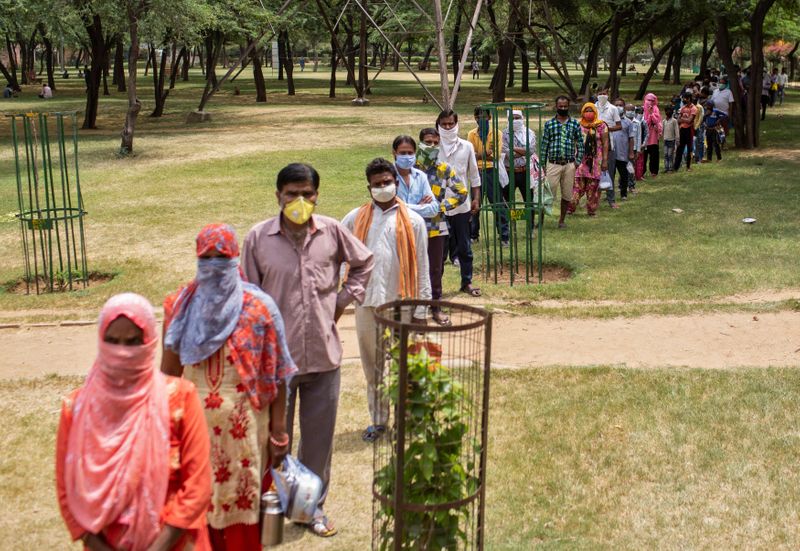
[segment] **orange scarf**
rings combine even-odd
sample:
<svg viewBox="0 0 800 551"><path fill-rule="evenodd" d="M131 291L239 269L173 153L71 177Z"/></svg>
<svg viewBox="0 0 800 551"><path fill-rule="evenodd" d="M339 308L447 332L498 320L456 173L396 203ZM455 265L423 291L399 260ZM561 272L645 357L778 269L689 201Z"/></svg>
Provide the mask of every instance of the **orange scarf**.
<svg viewBox="0 0 800 551"><path fill-rule="evenodd" d="M403 201L397 198L398 208L396 219L396 232L397 248L400 266L398 288L400 296L404 299L417 298L417 273L416 242L407 208ZM354 235L365 244L372 221L374 209L374 203L370 202L359 208L354 224Z"/></svg>
<svg viewBox="0 0 800 551"><path fill-rule="evenodd" d="M581 109L581 114L580 123L583 127L588 128L595 128L600 125L605 123L600 117L599 112L595 104L591 102L586 102ZM584 118L583 115L586 111L591 111L595 113L595 117L593 121L589 121Z"/></svg>

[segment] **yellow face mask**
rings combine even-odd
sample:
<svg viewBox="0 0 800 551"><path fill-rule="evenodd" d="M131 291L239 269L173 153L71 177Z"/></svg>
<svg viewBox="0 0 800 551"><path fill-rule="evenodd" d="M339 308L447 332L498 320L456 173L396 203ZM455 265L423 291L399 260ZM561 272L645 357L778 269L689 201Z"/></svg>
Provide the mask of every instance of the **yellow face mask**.
<svg viewBox="0 0 800 551"><path fill-rule="evenodd" d="M315 208L315 204L302 197L298 197L287 204L282 209L283 214L287 219L296 224L301 225L305 224L310 218Z"/></svg>

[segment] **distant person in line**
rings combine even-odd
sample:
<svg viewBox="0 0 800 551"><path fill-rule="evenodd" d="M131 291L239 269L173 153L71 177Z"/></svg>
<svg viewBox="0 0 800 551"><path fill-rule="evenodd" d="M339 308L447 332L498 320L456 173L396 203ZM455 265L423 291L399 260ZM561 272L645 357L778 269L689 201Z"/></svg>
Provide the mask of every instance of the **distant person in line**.
<svg viewBox="0 0 800 551"><path fill-rule="evenodd" d="M785 89L788 84L788 75L784 66L777 78L778 90L777 94L779 99L779 105L783 104L785 93Z"/></svg>
<svg viewBox="0 0 800 551"><path fill-rule="evenodd" d="M10 84L8 84L4 87L2 98L6 99L14 97L14 91Z"/></svg>
<svg viewBox="0 0 800 551"><path fill-rule="evenodd" d="M576 169L583 156L584 146L580 123L569 115L570 99L566 96L562 95L557 97L555 102L556 116L544 124L541 147L541 166L552 189L554 201L560 192L561 198L561 208L558 225L559 230L566 227L565 218L570 208Z"/></svg>
<svg viewBox="0 0 800 551"><path fill-rule="evenodd" d="M780 75L778 73L778 67L773 67L770 77L770 101L769 106L773 107L778 94L779 88L779 83L778 83Z"/></svg>
<svg viewBox="0 0 800 551"><path fill-rule="evenodd" d="M95 551L128 550L180 550L211 551L205 516L211 501L210 445L202 405L194 385L186 380L164 375L158 368L156 357L159 341L153 308L145 298L131 292L112 296L102 308L99 318L97 355L83 385L63 400L56 442L56 488L61 513L71 538L82 541L84 549Z"/></svg>
<svg viewBox="0 0 800 551"><path fill-rule="evenodd" d="M444 110L437 116L436 127L440 137L440 147L438 160L451 166L462 181L470 187L472 194L472 201L463 204L447 212L450 230L449 241L451 258L459 263L461 274L460 291L475 297L482 295L480 289L472 285L473 273L473 254L471 246L471 231L470 224L471 216L477 216L479 212L481 181L473 146L470 142L459 137L458 114L451 110Z"/></svg>
<svg viewBox="0 0 800 551"><path fill-rule="evenodd" d="M304 56L301 56L299 60L299 64L301 69L301 72L303 72L305 67L306 63Z"/></svg>
<svg viewBox="0 0 800 551"><path fill-rule="evenodd" d="M69 71L65 69L62 75L63 80L64 79L68 79L69 77Z"/></svg>
<svg viewBox="0 0 800 551"><path fill-rule="evenodd" d="M473 60L472 65L472 76L473 80L475 79L479 79L480 74L480 65L478 61L477 60Z"/></svg>
<svg viewBox="0 0 800 551"><path fill-rule="evenodd" d="M492 120L490 111L476 106L473 112L477 127L469 131L467 139L474 147L477 165L479 169L482 183L482 199L486 199L491 204L506 202L505 190L498 186L499 197L495 197L494 161L494 136L491 127ZM509 246L509 226L506 213L501 209L495 211L495 224L503 246ZM473 243L478 242L480 235L480 214L472 217L471 224L471 238Z"/></svg>
<svg viewBox="0 0 800 551"><path fill-rule="evenodd" d="M673 172L674 156L677 142L679 138L679 128L677 119L674 116L674 108L670 106L665 109L666 118L663 122L664 154L664 167L665 173L669 173Z"/></svg>
<svg viewBox="0 0 800 551"><path fill-rule="evenodd" d="M370 200L346 215L341 223L373 253L374 270L366 287L363 303L355 307L355 322L361 361L367 384L367 396L371 423L362 434L362 440L372 443L385 433L389 407L379 399L378 386L385 361L384 354L378 347L377 335L376 308L388 302L403 299L431 299L427 246L427 231L424 219L399 198L395 167L384 158L376 158L367 165L365 172ZM401 313L405 320L426 325L427 308L422 306Z"/></svg>
<svg viewBox="0 0 800 551"><path fill-rule="evenodd" d="M620 192L621 201L627 201L628 189L631 178L627 168L629 162L634 162L634 149L635 127L636 122L624 115L621 120L622 130L611 135L610 139L616 142L613 151L609 152L608 170L613 182L618 175L618 185ZM633 112L635 108L632 103L625 104L621 98L618 98L614 103L623 114L627 111Z"/></svg>
<svg viewBox="0 0 800 551"><path fill-rule="evenodd" d="M712 158L712 152L716 152L717 162L722 160L720 141L720 132L724 137L723 121L726 117L726 115L714 107L713 102L709 101L705 105L704 121L706 142L706 162L711 162Z"/></svg>
<svg viewBox="0 0 800 551"><path fill-rule="evenodd" d="M675 156L675 160L674 169L676 173L679 170L685 154L691 150L693 141L693 136L694 124L698 109L693 103L691 93L684 93L684 104L680 109L678 118L679 128L679 140ZM691 166L692 154L686 156L687 171L691 171Z"/></svg>
<svg viewBox="0 0 800 551"><path fill-rule="evenodd" d="M614 144L610 137L616 132L622 131L621 116L617 108L609 100L609 90L605 88L600 90L597 96L596 108L600 118L606 125L606 129L609 133L608 138L608 147L611 152L614 148ZM609 205L613 210L619 207L616 203L615 191L613 187L606 191L606 198Z"/></svg>
<svg viewBox="0 0 800 551"><path fill-rule="evenodd" d="M596 216L600 198L599 182L603 171L608 169L609 139L606 125L600 117L596 106L592 103L585 103L581 110L580 128L583 139L583 145L581 153L581 161L575 173L575 180L569 214L574 213L583 195L587 196L587 214L591 217Z"/></svg>
<svg viewBox="0 0 800 551"><path fill-rule="evenodd" d="M651 177L655 177L658 175L660 162L659 153L659 143L663 130L662 120L658 103L658 99L655 94L647 93L644 98L643 121L647 128L647 134L645 150L645 154Z"/></svg>
<svg viewBox="0 0 800 551"><path fill-rule="evenodd" d="M52 90L47 83L43 83L42 86L41 92L39 93L38 97L44 99L50 99L54 96Z"/></svg>
<svg viewBox="0 0 800 551"><path fill-rule="evenodd" d="M764 70L761 82L761 121L765 120L767 108L771 103L773 78L766 70Z"/></svg>
<svg viewBox="0 0 800 551"><path fill-rule="evenodd" d="M501 189L505 200L512 205L516 203L516 190L519 190L523 207L528 199L534 201L533 192L535 181L534 175L537 179L540 173L539 160L537 154L537 141L535 132L527 127L522 110L512 110L511 127L507 126L501 132L501 161L508 174L509 184ZM532 214L527 223L530 228L533 223Z"/></svg>
<svg viewBox="0 0 800 551"><path fill-rule="evenodd" d="M428 234L428 253L432 300L440 300L442 296L442 281L449 230L446 218L446 213L468 202L469 192L452 167L437 160L439 154L440 140L438 132L435 128L424 128L419 135L420 142L417 157L417 166L426 173L432 191L440 206L440 210L432 219L426 219ZM447 315L438 307L432 307L432 319L441 326L449 326L453 324Z"/></svg>
<svg viewBox="0 0 800 551"><path fill-rule="evenodd" d="M735 100L732 92L729 88L729 81L727 77L722 77L719 81L719 85L718 89L714 91L710 99L714 103L714 108L722 112L725 116L723 123L724 129L726 133L729 131L729 121L731 114L731 108L734 107Z"/></svg>

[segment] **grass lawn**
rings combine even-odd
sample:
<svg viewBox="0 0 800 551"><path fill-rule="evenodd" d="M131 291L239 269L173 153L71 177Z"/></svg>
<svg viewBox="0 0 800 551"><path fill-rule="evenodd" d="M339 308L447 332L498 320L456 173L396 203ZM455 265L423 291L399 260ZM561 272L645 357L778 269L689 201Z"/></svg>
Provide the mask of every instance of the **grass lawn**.
<svg viewBox="0 0 800 551"><path fill-rule="evenodd" d="M609 368L552 368L495 372L492 379L487 504L487 549L518 550L532 547L573 549L714 548L790 549L800 547L800 473L795 467L800 457L800 437L795 408L800 398L800 372L794 369L746 369L731 371L668 369L636 370ZM0 382L0 413L7 428L0 437L4 452L0 458L0 502L4 503L0 529L14 538L16 548L37 549L67 548L67 536L57 509L53 479L54 441L61 396L79 383L79 378L56 377ZM342 533L326 542L287 526L285 549L327 549L348 550L368 548L372 510L368 495L371 478L371 449L358 438L367 417L363 378L359 367L345 367L335 447L333 488L327 507Z"/></svg>
<svg viewBox="0 0 800 551"><path fill-rule="evenodd" d="M421 102L422 92L405 73L385 73L378 79L370 107L351 107L352 92L340 82L338 100L327 99L327 73L297 73L298 96L287 97L281 83L269 77L268 104L254 104L252 82L240 77L241 97L224 90L209 104L215 120L205 125L185 125L185 115L198 104L202 83L197 73L170 94L164 118L150 119L152 79L140 78L143 115L139 117L134 158L115 158L126 100L120 92L101 98L98 130L81 131L81 178L88 212L86 230L89 269L117 274L113 281L78 292L37 297L17 296L0 290L0 308L21 320L74 316L77 309L90 317L109 295L124 290L137 290L159 304L164 295L194 274L193 237L204 223L223 220L234 224L242 238L251 225L277 212L273 181L278 170L290 161L310 161L323 175L319 212L340 218L367 199L362 167L376 155L390 156L390 141L401 132L413 135L435 121L436 107ZM750 153L725 152L725 161L639 184L640 193L616 212L603 207L595 220L580 212L570 219L568 231L555 232L553 217L547 220L545 232L545 261L570 267L576 275L566 282L541 286L496 286L478 279L489 301L554 299L636 301L709 300L752 291L800 287L798 197L800 102L792 91L783 107L771 110L763 127L763 149ZM6 253L0 259L0 283L23 276L19 226L10 215L17 209L9 126L0 118L0 245ZM56 99L43 103L28 86L22 99L0 102L0 113L41 109L83 109L83 81L74 78L57 82ZM465 82L458 102L463 136L472 125L472 105L488 101L488 79ZM524 98L550 100L558 91L547 81L533 81L533 92ZM649 310L644 305L602 310L597 315L634 315ZM456 269L446 269L445 292L454 293L459 283ZM637 84L632 77L624 81L623 94L631 95ZM652 88L663 97L674 88L657 84ZM748 215L759 219L753 226L739 222ZM510 92L510 99L521 98L516 88ZM437 75L424 76L433 85ZM780 302L778 309L794 307Z"/></svg>

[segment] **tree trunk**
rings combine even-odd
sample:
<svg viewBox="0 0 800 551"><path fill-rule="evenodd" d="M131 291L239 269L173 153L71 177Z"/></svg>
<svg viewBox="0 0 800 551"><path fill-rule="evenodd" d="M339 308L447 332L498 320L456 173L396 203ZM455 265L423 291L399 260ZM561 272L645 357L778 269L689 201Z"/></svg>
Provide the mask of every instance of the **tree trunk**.
<svg viewBox="0 0 800 551"><path fill-rule="evenodd" d="M675 54L673 58L673 67L672 84L679 85L681 84L681 69L683 52L686 40L684 39L677 42L675 46Z"/></svg>
<svg viewBox="0 0 800 551"><path fill-rule="evenodd" d="M128 101L128 107L121 136L120 155L130 155L133 151L133 143L136 121L142 106L137 96L137 67L139 52L138 21L138 15L129 11L128 13L129 33L131 45L128 54L128 79L126 84Z"/></svg>
<svg viewBox="0 0 800 551"><path fill-rule="evenodd" d="M365 12L361 9L360 19L359 42L359 62L358 81L356 86L358 98L363 99L368 91L367 89L368 83L367 56L367 17ZM367 0L363 0L365 9Z"/></svg>
<svg viewBox="0 0 800 551"><path fill-rule="evenodd" d="M487 53L483 55L483 56L481 64L481 71L485 73L486 73L490 70L491 66L491 58L490 54Z"/></svg>
<svg viewBox="0 0 800 551"><path fill-rule="evenodd" d="M118 92L126 92L126 83L124 65L124 44L122 36L118 35L115 42L115 57L112 83L117 85Z"/></svg>
<svg viewBox="0 0 800 551"><path fill-rule="evenodd" d="M280 63L285 69L287 84L287 93L290 97L295 95L295 87L293 79L293 65L292 60L293 56L289 36L288 30L283 30L279 32L279 45L283 42L283 56L280 61ZM281 49L279 46L279 52Z"/></svg>
<svg viewBox="0 0 800 551"><path fill-rule="evenodd" d="M177 77L180 70L181 65L181 61L188 55L188 48L184 45L179 52L173 64L171 69L169 90L171 90L175 88ZM187 62L183 61L184 65Z"/></svg>
<svg viewBox="0 0 800 551"><path fill-rule="evenodd" d="M764 41L764 21L770 9L776 0L759 0L750 19L751 79L750 92L747 99L748 106L747 115L747 133L745 145L748 149L757 148L760 144L760 112L762 71L765 65L763 53Z"/></svg>
<svg viewBox="0 0 800 551"><path fill-rule="evenodd" d="M348 23L345 27L346 35L345 51L347 57L346 62L349 68L347 72L347 77L346 84L351 85L357 88L357 84L355 74L355 52L356 50L354 40L354 22L352 13L348 13Z"/></svg>
<svg viewBox="0 0 800 551"><path fill-rule="evenodd" d="M155 48L151 44L153 71L154 97L155 103L155 107L150 117L161 117L163 114L165 103L169 93L169 89L165 90L165 76L169 52L167 47L163 47L160 62L156 58Z"/></svg>
<svg viewBox="0 0 800 551"><path fill-rule="evenodd" d="M610 69L608 81L606 86L609 90L611 99L615 97L614 90L617 90L619 86L618 80L619 50L619 34L623 15L619 11L615 11L612 20L610 40L609 63Z"/></svg>
<svg viewBox="0 0 800 551"><path fill-rule="evenodd" d="M189 71L190 65L193 66L194 60L194 50L186 47L182 66L181 69L181 80L185 82L189 82ZM190 62L190 57L192 58Z"/></svg>
<svg viewBox="0 0 800 551"><path fill-rule="evenodd" d="M21 91L20 85L17 74L17 63L15 51L8 36L6 36L6 45L9 61L9 65L7 69L3 70L3 73L8 83L11 84L13 90L17 91Z"/></svg>
<svg viewBox="0 0 800 551"><path fill-rule="evenodd" d="M45 55L46 69L48 85L52 90L56 90L56 86L54 78L54 64L53 62L54 58L52 42L42 26L40 32L42 36L45 47Z"/></svg>
<svg viewBox="0 0 800 551"><path fill-rule="evenodd" d="M106 58L106 44L104 38L102 27L102 22L100 16L96 14L92 15L86 14L83 18L84 25L90 39L91 57L91 66L86 95L87 97L84 118L82 129L92 129L96 128L96 123L99 100L99 94L104 62Z"/></svg>
<svg viewBox="0 0 800 551"><path fill-rule="evenodd" d="M520 92L525 93L530 93L529 84L529 66L527 46L521 36L517 40L517 48L520 53L521 71L521 87Z"/></svg>
<svg viewBox="0 0 800 551"><path fill-rule="evenodd" d="M708 59L710 57L710 53L708 41L708 29L704 27L703 32L702 47L699 72L701 79L705 77L705 75Z"/></svg>
<svg viewBox="0 0 800 551"><path fill-rule="evenodd" d="M512 40L512 47L510 55L508 61L508 77L507 88L513 88L515 84L515 65L514 60L516 53L516 46Z"/></svg>
<svg viewBox="0 0 800 551"><path fill-rule="evenodd" d="M731 107L733 113L730 113L734 128L734 137L736 147L743 147L745 143L746 126L745 121L746 108L743 104L742 99L742 91L739 84L739 80L733 70L734 65L727 20L724 14L717 16L716 41L721 61L730 72L729 85L735 101Z"/></svg>
<svg viewBox="0 0 800 551"><path fill-rule="evenodd" d="M541 80L542 79L541 56L541 46L537 45L536 56L537 76L537 80Z"/></svg>
<svg viewBox="0 0 800 551"><path fill-rule="evenodd" d="M216 88L217 82L215 70L222 43L222 35L221 31L214 31L206 37L206 51L207 55L206 60L206 82L201 101L197 110L202 112L210 96L211 91Z"/></svg>
<svg viewBox="0 0 800 551"><path fill-rule="evenodd" d="M336 98L336 84L337 60L338 58L336 48L336 42L332 34L331 43L331 67L329 87L329 98Z"/></svg>
<svg viewBox="0 0 800 551"><path fill-rule="evenodd" d="M584 73L578 93L582 96L588 94L590 79L597 76L597 66L601 44L607 33L598 31L594 33L590 42L587 54L586 69Z"/></svg>
<svg viewBox="0 0 800 551"><path fill-rule="evenodd" d="M16 42L19 48L20 56L21 80L21 85L26 85L31 84L29 80L28 63L28 51L27 42L22 35L18 31Z"/></svg>
<svg viewBox="0 0 800 551"><path fill-rule="evenodd" d="M498 45L498 62L496 70L492 80L492 103L500 103L505 101L507 73L510 61L513 57L514 45L512 37L516 26L516 21L513 10L509 13L507 27L507 31L504 35L500 30L498 26L494 9L494 1L487 0L487 11L489 15L490 22L495 40Z"/></svg>
<svg viewBox="0 0 800 551"><path fill-rule="evenodd" d="M461 52L459 46L459 41L461 29L462 18L462 14L465 8L465 0L458 0L455 10L456 10L451 43L450 47L454 84L457 77L461 55Z"/></svg>
<svg viewBox="0 0 800 551"><path fill-rule="evenodd" d="M662 81L665 84L670 82L671 78L673 63L675 55L675 50L678 44L674 42L669 51L669 52Z"/></svg>
<svg viewBox="0 0 800 551"><path fill-rule="evenodd" d="M683 39L685 31L674 35L657 51L653 51L653 61L650 65L638 90L635 99L642 100L647 92L650 82L655 73L660 62L666 52L671 49L676 41Z"/></svg>
<svg viewBox="0 0 800 551"><path fill-rule="evenodd" d="M426 71L429 69L430 59L434 45L435 44L430 44L427 48L422 60L419 65L419 69Z"/></svg>
<svg viewBox="0 0 800 551"><path fill-rule="evenodd" d="M103 96L109 96L110 94L108 86L108 78L110 67L110 43L106 44L105 56L103 62L102 78L103 84Z"/></svg>
<svg viewBox="0 0 800 551"><path fill-rule="evenodd" d="M251 60L253 68L254 82L256 90L256 102L261 103L265 103L267 99L266 85L262 69L262 62L260 54L260 49L256 47L251 50Z"/></svg>
<svg viewBox="0 0 800 551"><path fill-rule="evenodd" d="M796 67L797 63L797 58L796 53L800 45L800 41L797 41L792 49L787 56L789 60L790 64L789 80L793 82L795 78Z"/></svg>

